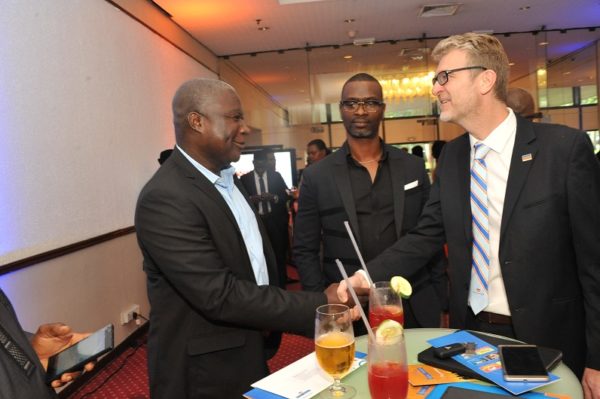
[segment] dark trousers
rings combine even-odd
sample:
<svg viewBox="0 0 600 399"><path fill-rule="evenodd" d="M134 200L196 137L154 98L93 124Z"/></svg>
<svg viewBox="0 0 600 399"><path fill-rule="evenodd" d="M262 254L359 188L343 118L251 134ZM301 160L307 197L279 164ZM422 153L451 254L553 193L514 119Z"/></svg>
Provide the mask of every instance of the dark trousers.
<svg viewBox="0 0 600 399"><path fill-rule="evenodd" d="M286 265L288 246L289 242L288 235L288 221L287 214L269 213L271 214L260 215L262 221L265 227L276 258L278 274L279 279L278 284L281 288L285 288L287 280L287 274Z"/></svg>

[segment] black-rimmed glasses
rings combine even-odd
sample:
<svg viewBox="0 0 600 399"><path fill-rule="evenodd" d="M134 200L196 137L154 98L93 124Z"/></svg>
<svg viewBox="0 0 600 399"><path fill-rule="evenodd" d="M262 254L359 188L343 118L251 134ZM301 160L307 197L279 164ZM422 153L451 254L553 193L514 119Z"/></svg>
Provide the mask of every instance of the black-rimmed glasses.
<svg viewBox="0 0 600 399"><path fill-rule="evenodd" d="M432 80L432 85L434 85L438 83L442 86L446 84L447 83L449 79L449 75L455 72L466 70L470 70L477 69L486 70L488 69L482 66L468 66L470 67L465 67L452 69L443 71L441 71L434 76Z"/></svg>
<svg viewBox="0 0 600 399"><path fill-rule="evenodd" d="M345 111L356 111L361 105L366 112L376 112L385 104L381 101L375 100L366 100L362 101L354 100L345 100L340 102L341 108Z"/></svg>

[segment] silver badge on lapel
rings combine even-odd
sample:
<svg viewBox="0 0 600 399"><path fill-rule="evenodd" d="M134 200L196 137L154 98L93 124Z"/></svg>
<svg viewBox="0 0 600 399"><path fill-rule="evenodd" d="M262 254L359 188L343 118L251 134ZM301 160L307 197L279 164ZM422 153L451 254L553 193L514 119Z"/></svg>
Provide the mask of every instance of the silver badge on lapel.
<svg viewBox="0 0 600 399"><path fill-rule="evenodd" d="M533 157L531 153L527 153L529 154L522 155L522 162L525 162L530 161L534 158Z"/></svg>

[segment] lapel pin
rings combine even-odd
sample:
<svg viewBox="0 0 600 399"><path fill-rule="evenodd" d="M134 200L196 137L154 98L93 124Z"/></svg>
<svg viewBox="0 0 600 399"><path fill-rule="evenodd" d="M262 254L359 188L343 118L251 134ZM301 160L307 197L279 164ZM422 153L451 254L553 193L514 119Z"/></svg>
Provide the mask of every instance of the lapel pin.
<svg viewBox="0 0 600 399"><path fill-rule="evenodd" d="M529 154L522 155L522 162L525 162L530 161L534 158L533 157L531 153L527 153Z"/></svg>

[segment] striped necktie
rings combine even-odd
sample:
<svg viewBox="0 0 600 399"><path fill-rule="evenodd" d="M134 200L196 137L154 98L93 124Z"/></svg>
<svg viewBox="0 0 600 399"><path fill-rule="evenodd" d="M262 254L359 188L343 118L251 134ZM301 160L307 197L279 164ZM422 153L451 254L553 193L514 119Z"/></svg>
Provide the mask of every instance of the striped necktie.
<svg viewBox="0 0 600 399"><path fill-rule="evenodd" d="M472 254L472 267L469 297L469 302L474 314L477 314L485 308L488 304L488 281L490 262L489 228L488 213L487 176L487 170L485 158L490 148L481 143L474 144L475 155L471 171L470 187L471 189L470 198L472 217L472 231L473 235Z"/></svg>

